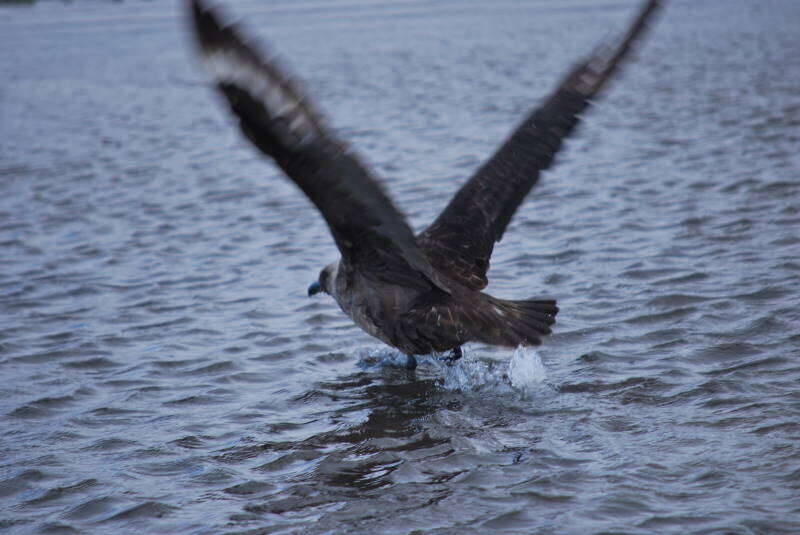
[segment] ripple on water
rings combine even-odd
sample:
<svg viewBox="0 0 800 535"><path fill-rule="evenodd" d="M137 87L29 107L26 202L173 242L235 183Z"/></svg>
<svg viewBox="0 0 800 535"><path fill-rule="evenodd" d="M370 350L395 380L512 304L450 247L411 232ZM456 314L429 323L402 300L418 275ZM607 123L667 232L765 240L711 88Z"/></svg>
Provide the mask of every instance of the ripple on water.
<svg viewBox="0 0 800 535"><path fill-rule="evenodd" d="M0 525L11 533L563 533L797 533L799 369L793 358L799 346L798 176L798 3L776 0L768 6L739 0L671 2L629 69L597 104L512 222L493 256L490 291L504 297L552 295L562 307L553 335L535 351L471 346L452 367L429 355L413 373L404 369L405 358L359 332L329 299L307 299L305 288L338 253L321 218L290 182L249 148L202 87L175 16L144 4L38 3L34 9L1 8L7 45L0 56L4 82L0 182ZM325 9L235 5L286 56L363 159L371 162L417 231L437 214L461 182L570 63L631 13L633 2L597 9L553 9L537 2L402 4L330 1Z"/></svg>

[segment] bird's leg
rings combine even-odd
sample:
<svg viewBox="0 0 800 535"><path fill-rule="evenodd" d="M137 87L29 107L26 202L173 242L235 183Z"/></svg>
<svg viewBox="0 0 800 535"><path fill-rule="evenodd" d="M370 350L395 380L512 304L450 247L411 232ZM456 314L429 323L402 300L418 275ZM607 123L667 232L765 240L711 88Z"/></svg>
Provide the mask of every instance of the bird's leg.
<svg viewBox="0 0 800 535"><path fill-rule="evenodd" d="M417 367L417 361L414 355L406 354L407 359L405 367L405 368L412 371Z"/></svg>
<svg viewBox="0 0 800 535"><path fill-rule="evenodd" d="M444 358L446 364L451 365L455 363L458 360L462 358L463 354L461 347L457 346L451 350L451 354Z"/></svg>

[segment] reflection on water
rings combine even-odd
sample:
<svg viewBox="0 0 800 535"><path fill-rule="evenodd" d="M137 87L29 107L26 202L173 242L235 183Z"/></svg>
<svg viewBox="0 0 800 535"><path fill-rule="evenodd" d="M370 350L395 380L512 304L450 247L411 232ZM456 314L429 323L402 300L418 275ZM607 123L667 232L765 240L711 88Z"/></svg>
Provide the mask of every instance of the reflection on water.
<svg viewBox="0 0 800 535"><path fill-rule="evenodd" d="M798 191L800 103L799 5L791 0L714 2L671 2L637 59L592 111L584 127L515 218L493 258L490 290L500 296L554 295L561 308L554 335L534 351L471 346L454 366L427 356L413 373L403 369L404 357L364 335L328 299L307 300L305 288L337 253L321 219L299 192L241 140L192 60L176 3L39 3L24 9L0 7L0 429L0 526L10 533L675 533L796 534L800 447L798 380L800 258ZM417 229L433 219L458 185L575 59L634 12L635 3L461 2L240 2L233 5L305 79L334 124L378 171Z"/></svg>

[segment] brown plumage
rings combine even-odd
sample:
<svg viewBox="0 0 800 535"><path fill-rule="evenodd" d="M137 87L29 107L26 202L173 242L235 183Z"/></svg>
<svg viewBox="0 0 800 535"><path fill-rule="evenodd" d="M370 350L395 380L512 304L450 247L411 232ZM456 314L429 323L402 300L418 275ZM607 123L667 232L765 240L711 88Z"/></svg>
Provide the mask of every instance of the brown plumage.
<svg viewBox="0 0 800 535"><path fill-rule="evenodd" d="M579 123L579 117L617 69L659 6L659 0L647 0L626 34L614 47L602 46L586 60L576 65L542 104L522 121L496 153L462 186L438 218L417 237L362 161L326 126L320 114L276 61L249 44L237 27L221 23L216 13L198 0L189 0L200 54L248 139L276 162L320 210L343 257L323 269L308 294L324 291L334 297L345 313L370 334L410 355L451 350L460 356L460 345L473 340L503 346L536 345L551 331L558 309L554 300L533 299L514 301L495 298L481 291L488 283L486 276L494 244L500 240L513 215L544 169L550 166L563 141Z"/></svg>

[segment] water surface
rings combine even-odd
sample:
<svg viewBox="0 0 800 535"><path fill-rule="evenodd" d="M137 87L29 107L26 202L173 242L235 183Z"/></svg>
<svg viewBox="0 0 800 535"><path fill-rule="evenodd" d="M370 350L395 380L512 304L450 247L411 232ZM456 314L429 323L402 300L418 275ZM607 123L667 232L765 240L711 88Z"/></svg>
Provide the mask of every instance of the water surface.
<svg viewBox="0 0 800 535"><path fill-rule="evenodd" d="M554 296L562 307L554 334L535 352L472 345L453 369L428 358L414 374L391 364L400 357L353 326L329 299L307 299L305 289L337 251L311 203L241 139L192 58L178 4L166 3L49 3L0 8L0 458L0 524L10 533L459 533L790 534L800 532L800 182L800 39L800 4L791 0L759 1L670 2L654 32L516 216L493 258L490 291L502 297ZM232 6L303 78L331 120L379 174L418 230L431 221L461 183L576 59L628 21L635 2L353 2L236 2Z"/></svg>

